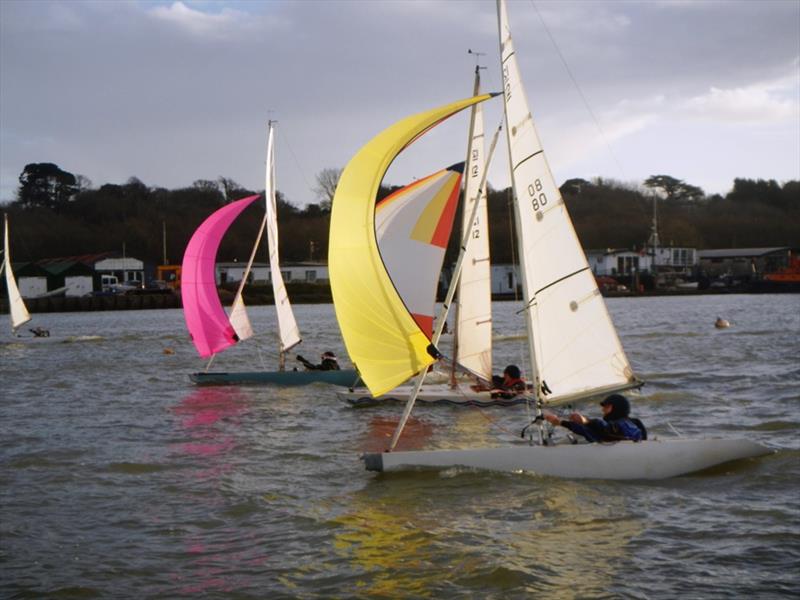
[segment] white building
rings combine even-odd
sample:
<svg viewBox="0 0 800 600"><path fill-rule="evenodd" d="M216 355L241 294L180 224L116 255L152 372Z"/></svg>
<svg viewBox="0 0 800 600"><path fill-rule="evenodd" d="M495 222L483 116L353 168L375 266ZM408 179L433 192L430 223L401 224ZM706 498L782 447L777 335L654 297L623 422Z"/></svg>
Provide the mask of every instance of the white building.
<svg viewBox="0 0 800 600"><path fill-rule="evenodd" d="M124 258L104 258L93 263L95 272L100 275L115 276L120 284L128 282L136 282L142 286L144 282L144 268L143 261L133 258L128 257Z"/></svg>
<svg viewBox="0 0 800 600"><path fill-rule="evenodd" d="M587 250L587 258L590 268L596 276L607 276L628 275L638 272L652 272L654 263L659 271L665 270L682 271L690 272L697 264L697 253L694 248L678 247L659 247L656 251L654 258L652 247L638 251L623 249Z"/></svg>
<svg viewBox="0 0 800 600"><path fill-rule="evenodd" d="M328 268L326 263L304 262L281 265L281 273L285 283L328 283ZM216 280L218 286L227 283L237 283L241 281L246 266L245 262L221 262L216 264ZM271 273L268 263L253 263L250 274L250 283L261 284L271 283Z"/></svg>

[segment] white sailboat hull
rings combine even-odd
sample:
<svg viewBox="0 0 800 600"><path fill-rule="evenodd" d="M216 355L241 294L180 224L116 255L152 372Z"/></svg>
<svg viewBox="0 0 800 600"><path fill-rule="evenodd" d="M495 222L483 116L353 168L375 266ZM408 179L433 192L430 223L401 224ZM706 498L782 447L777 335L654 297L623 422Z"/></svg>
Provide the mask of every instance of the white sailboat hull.
<svg viewBox="0 0 800 600"><path fill-rule="evenodd" d="M671 439L639 442L621 442L606 444L586 444L543 446L519 445L505 447L453 450L389 452L365 454L363 458L367 469L375 471L398 471L422 468L440 468L461 467L501 471L521 471L555 477L582 479L630 480L643 479L663 479L692 473L732 461L769 454L773 451L748 439Z"/></svg>
<svg viewBox="0 0 800 600"><path fill-rule="evenodd" d="M416 404L440 404L458 406L476 406L484 408L493 407L507 407L517 405L523 405L529 400L528 396L521 394L508 398L494 397L488 392L478 392L471 390L468 385L452 388L447 384L424 385L416 398ZM407 402L413 391L413 386L400 386L386 394L376 397L372 396L367 388L358 388L345 391L336 391L339 397L354 406L361 407L372 406L388 402Z"/></svg>

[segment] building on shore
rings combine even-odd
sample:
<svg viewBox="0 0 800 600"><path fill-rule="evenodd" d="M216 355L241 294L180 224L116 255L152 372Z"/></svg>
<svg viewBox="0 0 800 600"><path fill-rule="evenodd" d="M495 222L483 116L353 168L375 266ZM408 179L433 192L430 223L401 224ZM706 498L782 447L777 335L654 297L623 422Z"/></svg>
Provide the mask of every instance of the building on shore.
<svg viewBox="0 0 800 600"><path fill-rule="evenodd" d="M713 279L725 277L742 278L750 279L761 274L772 273L788 266L792 254L790 247L768 247L764 248L711 249L699 251L699 267L707 276Z"/></svg>
<svg viewBox="0 0 800 600"><path fill-rule="evenodd" d="M328 268L327 264L322 262L298 262L281 264L281 274L285 283L306 283L324 285L329 284ZM233 262L220 262L216 264L216 280L218 286L240 282L248 263L235 261ZM271 283L271 274L269 264L261 262L253 262L249 276L249 283L265 285Z"/></svg>
<svg viewBox="0 0 800 600"><path fill-rule="evenodd" d="M97 254L45 259L13 267L22 298L33 298L61 294L67 297L80 297L94 292L107 291L115 291L116 287L127 289L143 287L145 276L144 264L141 260L129 257L119 257L112 253Z"/></svg>

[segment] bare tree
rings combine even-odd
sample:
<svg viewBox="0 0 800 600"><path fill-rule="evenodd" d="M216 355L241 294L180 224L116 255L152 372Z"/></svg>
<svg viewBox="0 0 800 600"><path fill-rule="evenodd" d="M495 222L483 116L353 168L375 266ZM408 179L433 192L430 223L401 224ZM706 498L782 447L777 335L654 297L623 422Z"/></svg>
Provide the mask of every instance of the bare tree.
<svg viewBox="0 0 800 600"><path fill-rule="evenodd" d="M316 179L317 186L313 190L321 201L320 206L323 210L330 211L337 186L343 169L327 168L317 174Z"/></svg>

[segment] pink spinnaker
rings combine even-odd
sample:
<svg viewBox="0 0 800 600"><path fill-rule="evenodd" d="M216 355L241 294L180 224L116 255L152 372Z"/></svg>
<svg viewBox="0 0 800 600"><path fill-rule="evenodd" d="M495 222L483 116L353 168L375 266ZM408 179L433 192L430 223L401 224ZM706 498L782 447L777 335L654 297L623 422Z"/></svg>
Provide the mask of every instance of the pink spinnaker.
<svg viewBox="0 0 800 600"><path fill-rule="evenodd" d="M215 265L217 253L222 237L239 214L260 196L254 195L231 203L219 209L206 219L194 233L187 246L182 263L181 282L182 301L186 323L192 340L201 357L206 358L215 354L236 343L238 339L219 298L215 278Z"/></svg>

